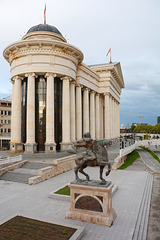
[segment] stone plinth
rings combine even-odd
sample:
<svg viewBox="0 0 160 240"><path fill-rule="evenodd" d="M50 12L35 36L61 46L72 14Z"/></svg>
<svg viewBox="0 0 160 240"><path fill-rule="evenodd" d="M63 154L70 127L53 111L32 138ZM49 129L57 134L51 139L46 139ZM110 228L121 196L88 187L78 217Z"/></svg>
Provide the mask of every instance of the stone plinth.
<svg viewBox="0 0 160 240"><path fill-rule="evenodd" d="M18 143L10 142L10 151L13 153L19 152L23 152L23 143Z"/></svg>
<svg viewBox="0 0 160 240"><path fill-rule="evenodd" d="M33 153L37 152L37 143L26 143L24 144L25 146L25 153L29 154L27 153L31 154L35 154Z"/></svg>
<svg viewBox="0 0 160 240"><path fill-rule="evenodd" d="M69 185L71 192L71 205L69 210L66 215L66 218L83 221L91 223L93 223L101 225L111 226L114 221L116 217L116 213L112 207L112 189L113 185L111 182L107 182L103 184L102 185L100 181L87 181L79 182L75 181L69 184Z"/></svg>

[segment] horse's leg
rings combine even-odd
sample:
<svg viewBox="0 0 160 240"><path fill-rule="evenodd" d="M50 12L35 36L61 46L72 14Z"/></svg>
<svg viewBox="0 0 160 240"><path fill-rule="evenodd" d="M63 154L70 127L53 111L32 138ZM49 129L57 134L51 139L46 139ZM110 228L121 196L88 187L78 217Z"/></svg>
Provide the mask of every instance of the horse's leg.
<svg viewBox="0 0 160 240"><path fill-rule="evenodd" d="M106 172L106 176L108 176L111 171L111 165L112 164L108 163L108 171Z"/></svg>
<svg viewBox="0 0 160 240"><path fill-rule="evenodd" d="M75 178L76 180L80 180L80 178L78 176L78 171L80 167L80 166L77 165L74 170L75 174Z"/></svg>
<svg viewBox="0 0 160 240"><path fill-rule="evenodd" d="M79 172L86 176L86 179L89 181L90 180L89 175L84 172L83 169L87 167L87 165L83 165L82 168L81 166Z"/></svg>
<svg viewBox="0 0 160 240"><path fill-rule="evenodd" d="M104 167L106 166L104 165L102 166L100 166L100 180L101 178L102 182L106 182L106 181L102 176Z"/></svg>

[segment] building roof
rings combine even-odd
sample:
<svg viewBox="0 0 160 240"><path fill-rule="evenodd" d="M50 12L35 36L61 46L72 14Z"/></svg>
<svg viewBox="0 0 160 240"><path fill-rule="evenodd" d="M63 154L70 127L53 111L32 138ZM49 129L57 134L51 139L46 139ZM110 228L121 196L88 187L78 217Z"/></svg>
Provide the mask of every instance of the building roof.
<svg viewBox="0 0 160 240"><path fill-rule="evenodd" d="M52 32L58 34L62 36L62 35L59 30L55 27L47 24L39 24L37 25L32 27L28 30L27 34L33 32L41 31L45 31Z"/></svg>
<svg viewBox="0 0 160 240"><path fill-rule="evenodd" d="M12 96L7 96L9 97L6 97L2 99L0 99L1 102L11 102L12 100Z"/></svg>

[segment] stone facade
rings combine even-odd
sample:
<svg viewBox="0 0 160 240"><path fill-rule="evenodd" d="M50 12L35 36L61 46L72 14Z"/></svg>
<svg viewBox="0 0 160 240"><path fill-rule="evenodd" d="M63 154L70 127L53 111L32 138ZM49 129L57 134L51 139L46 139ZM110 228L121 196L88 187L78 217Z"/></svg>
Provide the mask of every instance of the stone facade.
<svg viewBox="0 0 160 240"><path fill-rule="evenodd" d="M83 62L83 53L75 47L67 43L65 38L60 34L56 32L44 31L35 31L29 31L21 40L10 45L4 50L4 56L11 66L12 92L12 122L11 147L11 151L15 152L24 150L29 153L33 153L44 148L45 152L55 152L58 145L60 150L66 150L70 144L76 140L81 138L84 132L90 131L92 139L97 139L104 138L111 139L119 137L120 132L119 125L119 107L121 90L124 86L123 76L121 70L120 62L91 66L86 66ZM46 90L43 100L36 100L43 96L38 92L43 91L42 87L39 91L39 87L43 81ZM42 109L40 104L44 105L43 112L43 116L37 120L37 110L40 116ZM45 127L44 134L40 134L41 127ZM24 88L26 82L27 86L25 96ZM56 101L59 105L56 109ZM37 101L40 102L37 108ZM60 139L56 136L60 134ZM59 117L56 121L56 119L59 113ZM58 85L55 85L57 80ZM26 110L23 110L25 105Z"/></svg>

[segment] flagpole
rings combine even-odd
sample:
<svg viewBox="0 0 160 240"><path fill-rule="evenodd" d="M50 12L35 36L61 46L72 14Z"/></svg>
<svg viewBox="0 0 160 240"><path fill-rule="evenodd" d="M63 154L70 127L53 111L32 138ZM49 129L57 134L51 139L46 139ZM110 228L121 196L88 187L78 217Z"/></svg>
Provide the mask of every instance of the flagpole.
<svg viewBox="0 0 160 240"><path fill-rule="evenodd" d="M44 24L46 24L46 5L45 3L44 14Z"/></svg>

